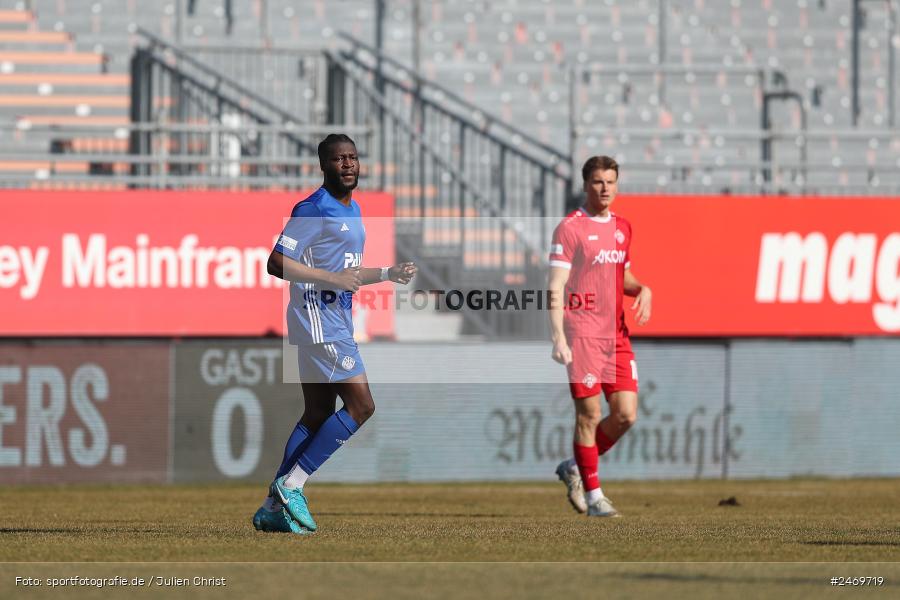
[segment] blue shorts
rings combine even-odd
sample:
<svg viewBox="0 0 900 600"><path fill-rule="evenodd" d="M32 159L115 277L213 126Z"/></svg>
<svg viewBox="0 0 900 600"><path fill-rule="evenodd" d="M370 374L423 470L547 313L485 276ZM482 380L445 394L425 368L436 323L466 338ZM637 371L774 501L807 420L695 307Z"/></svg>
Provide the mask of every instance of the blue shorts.
<svg viewBox="0 0 900 600"><path fill-rule="evenodd" d="M357 343L351 338L311 345L304 345L298 346L298 356L299 376L302 383L331 383L345 380L365 372L365 368L359 352Z"/></svg>

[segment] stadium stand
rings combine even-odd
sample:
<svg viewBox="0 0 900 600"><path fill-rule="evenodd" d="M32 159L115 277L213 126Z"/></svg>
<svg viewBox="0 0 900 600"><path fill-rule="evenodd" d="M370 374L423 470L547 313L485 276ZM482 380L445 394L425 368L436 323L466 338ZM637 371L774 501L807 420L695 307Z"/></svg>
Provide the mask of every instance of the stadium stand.
<svg viewBox="0 0 900 600"><path fill-rule="evenodd" d="M771 191L866 193L899 185L900 140L890 126L889 44L898 47L897 36L891 37L890 16L883 2L865 2L861 46L860 127L851 130L850 2L807 0L731 0L727 2L688 0L613 2L523 0L442 2L422 4L420 62L424 76L460 93L461 97L546 143L579 157L598 152L612 153L631 168L633 189L679 191L753 191L772 179ZM185 3L94 0L33 0L4 13L6 38L0 37L0 48L9 53L1 62L19 75L52 69L96 74L106 69L113 78L72 83L64 96L49 80L60 97L27 104L28 112L3 103L1 118L42 117L30 123L114 125L112 114L123 114L121 77L127 74L131 52L140 39L136 25L191 47L301 47L313 52L338 45L340 30L370 44L374 38L375 2L365 1L233 1L230 28L223 1L196 2L194 14L175 14ZM387 1L384 45L387 55L409 65L412 61L411 0ZM775 102L771 105L773 169L770 176L760 163L762 94L765 90L790 88L802 96L808 131L802 136L799 105ZM195 50L196 55L223 69L239 81L252 82L253 66ZM18 136L15 140L42 148L38 135ZM275 69L274 79L290 79L288 72ZM69 148L87 147L79 135ZM106 137L104 149L122 144ZM282 102L297 107L291 95ZM805 165L799 148L807 148Z"/></svg>
<svg viewBox="0 0 900 600"><path fill-rule="evenodd" d="M126 149L121 139L95 141L74 136L78 127L114 128L127 125L130 100L127 75L107 73L108 57L99 49L80 49L73 35L58 24L51 27L42 26L34 12L28 10L0 11L0 91L0 119L4 125L0 133L6 143L0 163L0 176L30 177L35 188L41 186L41 181L55 174L80 175L113 170L123 171L125 165L115 162L97 163L84 156L63 156L69 152L84 154L99 150L120 153Z"/></svg>

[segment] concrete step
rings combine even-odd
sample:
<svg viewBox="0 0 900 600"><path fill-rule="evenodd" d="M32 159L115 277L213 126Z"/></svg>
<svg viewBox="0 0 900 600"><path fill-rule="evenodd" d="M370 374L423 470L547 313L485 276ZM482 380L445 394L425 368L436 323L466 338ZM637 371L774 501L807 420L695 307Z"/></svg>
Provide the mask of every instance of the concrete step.
<svg viewBox="0 0 900 600"><path fill-rule="evenodd" d="M130 97L126 95L80 95L58 94L5 94L0 96L0 107L28 107L31 113L36 109L61 108L71 109L88 114L92 114L98 109L115 109L124 110L130 108Z"/></svg>
<svg viewBox="0 0 900 600"><path fill-rule="evenodd" d="M23 87L32 86L50 85L55 88L62 87L98 88L106 89L111 88L126 92L130 83L130 75L126 74L78 73L48 71L40 73L19 72L5 73L0 73L0 84L5 90L7 86L19 86Z"/></svg>
<svg viewBox="0 0 900 600"><path fill-rule="evenodd" d="M129 125L131 119L125 115L117 116L103 115L99 116L91 115L87 116L67 115L41 115L28 114L20 115L16 120L17 126L21 128L27 129L29 125L37 125L56 126L61 127L73 125L94 125L116 127Z"/></svg>
<svg viewBox="0 0 900 600"><path fill-rule="evenodd" d="M25 50L20 48L14 50L0 49L0 77L11 75L58 73L62 71L69 74L98 74L106 70L107 58L104 54L93 52L81 52L58 50Z"/></svg>
<svg viewBox="0 0 900 600"><path fill-rule="evenodd" d="M0 30L5 31L23 31L32 27L35 22L35 17L33 13L27 11L9 10L0 10Z"/></svg>

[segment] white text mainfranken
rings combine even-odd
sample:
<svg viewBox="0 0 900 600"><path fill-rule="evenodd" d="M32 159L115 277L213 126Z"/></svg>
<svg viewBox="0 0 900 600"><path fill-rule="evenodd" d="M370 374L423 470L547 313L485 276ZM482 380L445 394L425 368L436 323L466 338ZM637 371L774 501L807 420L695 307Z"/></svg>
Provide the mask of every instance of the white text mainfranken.
<svg viewBox="0 0 900 600"><path fill-rule="evenodd" d="M240 248L233 246L209 247L200 246L198 236L193 234L183 236L178 246L150 246L149 235L137 234L134 246L120 245L108 247L106 234L92 234L84 241L78 234L64 234L62 238L62 283L64 287L157 288L205 288L211 286L228 289L263 287L275 287L281 281L267 274L268 249L263 247Z"/></svg>

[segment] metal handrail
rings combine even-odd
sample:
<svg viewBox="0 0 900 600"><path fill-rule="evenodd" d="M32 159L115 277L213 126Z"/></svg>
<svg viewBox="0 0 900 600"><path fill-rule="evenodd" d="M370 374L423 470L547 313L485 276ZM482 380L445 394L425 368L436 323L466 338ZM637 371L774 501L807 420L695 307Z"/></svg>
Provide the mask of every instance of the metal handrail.
<svg viewBox="0 0 900 600"><path fill-rule="evenodd" d="M464 178L458 169L447 160L429 147L421 135L409 124L405 122L404 118L391 107L377 90L367 82L353 73L345 71L346 75L358 86L379 103L382 110L393 118L418 147L420 151L427 155L442 169L449 173L458 184L476 200L480 209L498 219L519 237L514 224L510 223L507 217L500 212L496 206L485 197L478 188ZM522 237L520 241L530 250L539 255L543 254L528 240Z"/></svg>
<svg viewBox="0 0 900 600"><path fill-rule="evenodd" d="M161 158L167 163L196 164L230 163L251 165L304 166L318 166L318 159L314 156L303 158L287 155L280 155L260 157L248 156L233 157L192 154L167 153L162 157L158 155L135 155L111 153L69 153L32 152L10 154L0 153L0 161L11 161L61 163L91 162L96 163L158 164ZM872 164L860 161L842 162L838 167L828 160L808 163L779 161L746 161L734 162L726 159L723 165L710 160L679 164L668 164L660 160L622 163L622 171L670 171L674 169L704 170L711 169L732 171L737 170L755 171L759 169L825 171L838 169L865 172L897 171L897 162L886 164ZM492 213L492 217L505 218L482 196L479 200L485 209ZM453 172L454 179L461 177L459 170L442 162L439 166ZM463 183L465 188L475 190L470 184Z"/></svg>
<svg viewBox="0 0 900 600"><path fill-rule="evenodd" d="M256 188L260 187L281 186L297 188L314 188L321 184L321 175L311 175L307 177L286 176L233 177L218 175L167 175L97 174L86 175L68 174L60 175L51 173L44 177L37 177L33 174L27 173L18 174L0 173L0 182L15 182L32 184L37 186L49 183L60 184L88 184L92 186L100 186L114 184L129 186L137 185L160 188L214 186L219 187Z"/></svg>
<svg viewBox="0 0 900 600"><path fill-rule="evenodd" d="M228 163L245 165L304 166L319 166L318 157L299 158L295 156L267 156L263 157L243 156L238 157L220 156L211 156L203 154L189 154L167 153L162 157L157 155L123 154L98 153L94 154L84 153L26 153L6 154L0 153L0 161L40 161L52 163L78 163L82 162L101 163L144 164L158 165L161 157L166 164L211 164Z"/></svg>
<svg viewBox="0 0 900 600"><path fill-rule="evenodd" d="M323 53L323 44L318 44L314 47L289 46L269 47L186 45L180 46L181 50L222 75L255 92L257 96L263 98L304 122L324 122L327 110L323 95L327 89L327 74L324 70L325 60Z"/></svg>
<svg viewBox="0 0 900 600"><path fill-rule="evenodd" d="M181 49L160 39L143 29L138 30L148 41L148 46L138 49L132 64L132 119L139 121L150 121L155 118L153 89L148 83L136 84L150 93L146 97L142 95L140 104L135 105L135 82L145 82L147 77L153 77L153 71L141 66L145 62L181 85L190 84L183 98L189 103L194 102L194 90L214 101L204 110L201 102L201 120L218 121L225 107L253 123L243 127L232 127L220 122L218 135L252 138L241 140L241 144L256 144L255 136L262 132L258 126L275 127L280 143L288 143L314 154L314 144L301 134L304 120L282 109L229 77L196 60ZM132 169L141 169L146 176L155 165L161 177L171 177L163 168L166 163L174 166L204 162L187 160L171 160L171 155L163 148L162 152L154 151L150 135L170 135L187 136L193 134L188 121L177 134L175 129L167 131L161 128L129 129L132 154L151 154L157 161L131 161ZM240 163L239 156L219 156L210 163L233 165ZM290 168L289 164L283 162L276 168ZM197 156L196 152L186 155ZM281 128L276 128L279 120Z"/></svg>
<svg viewBox="0 0 900 600"><path fill-rule="evenodd" d="M134 122L117 125L77 124L66 125L40 124L29 124L23 127L18 121L0 121L0 131L20 130L74 132L154 131L163 132L256 132L312 134L331 133L336 125L297 123L273 124L258 124L231 126L215 123L206 124L153 122ZM709 128L629 128L601 135L626 136L634 138L650 137L703 136L719 136L757 140L768 135L757 129ZM894 130L876 129L849 129L843 128L824 131L810 130L806 132L799 130L773 129L773 135L786 138L802 135L809 140L829 140L835 138L853 141L864 141L872 139L891 140L900 138L900 132ZM349 135L363 135L373 132L369 125L340 124L341 130ZM589 131L590 127L580 126L579 132Z"/></svg>
<svg viewBox="0 0 900 600"><path fill-rule="evenodd" d="M239 177L200 175L187 176L175 175L158 176L119 174L106 175L100 174L60 174L50 173L37 177L32 173L0 173L0 184L10 183L26 184L33 188L52 184L61 186L82 185L101 188L106 185L139 186L162 188L186 188L207 186L226 188L268 188L272 186L280 186L297 189L314 188L321 183L321 177L312 175L305 177L277 176ZM719 185L684 184L675 189L665 186L666 193L673 196L685 194L720 195L722 187L727 187L729 196L746 195L754 196L779 194L787 191L799 197L812 195L821 196L875 198L898 194L900 184L880 185L880 194L872 195L872 184L823 184L811 187L786 181L780 183ZM659 194L660 186L642 182L629 184L629 192L620 194L624 198L630 195L648 193Z"/></svg>
<svg viewBox="0 0 900 600"><path fill-rule="evenodd" d="M234 126L213 122L203 124L153 121L149 122L130 122L119 125L87 124L58 125L50 124L28 124L23 127L22 122L6 121L0 123L0 131L26 130L43 132L86 133L126 132L122 137L127 139L127 132L134 131L143 132L179 133L276 133L313 135L333 132L335 125L286 123L282 124L264 124L260 123ZM371 134L371 127L363 125L346 125L340 124L341 131L355 135Z"/></svg>
<svg viewBox="0 0 900 600"><path fill-rule="evenodd" d="M257 53L274 54L307 54L311 56L320 56L322 51L322 44L306 46L268 46L228 45L182 44L178 46L183 52L189 52L193 51L218 53L225 52Z"/></svg>
<svg viewBox="0 0 900 600"><path fill-rule="evenodd" d="M249 89L232 80L225 78L222 74L198 61L178 46L168 43L142 27L138 26L136 31L155 47L161 47L177 56L179 60L185 61L207 75L215 79L217 85L224 83L242 95L267 108L287 122L298 122L297 117L286 111Z"/></svg>
<svg viewBox="0 0 900 600"><path fill-rule="evenodd" d="M471 199L481 212L495 219L504 232L511 232L513 237L523 250L524 257L523 264L526 270L535 264L545 265L546 259L543 252L530 240L521 233L516 224L499 210L497 206L493 203L448 160L430 147L420 132L389 104L383 95L363 77L349 69L342 68L344 75L376 104L383 115L390 117L396 127L403 131L404 135L408 136L419 153L426 157L438 168L445 171L458 187L460 193ZM492 325L477 311L464 311L463 316L483 334L496 334L496 324ZM406 252L410 251L402 238L398 238L397 243L399 248ZM429 274L437 281L443 281L439 274L433 272ZM339 64L335 62L338 57L335 53L330 55L332 63ZM423 271L427 276L429 271Z"/></svg>
<svg viewBox="0 0 900 600"><path fill-rule="evenodd" d="M175 74L190 79L192 84L209 94L218 96L234 107L250 114L260 122L269 124L268 120L252 110L241 106L240 102L232 98L227 98L219 87L223 81L227 81L223 76L216 76L216 82L214 86L211 86L194 78L185 76L184 73L174 66L167 63L156 56L154 56L157 65L161 68L166 70L171 74ZM227 83L236 88L239 93L243 94L240 87L232 82ZM288 115L288 113L284 113L278 116ZM289 117L291 123L293 119ZM271 108L267 105L266 108ZM155 50L155 48L150 49Z"/></svg>
<svg viewBox="0 0 900 600"><path fill-rule="evenodd" d="M229 105L233 108L242 112L256 120L258 123L267 124L271 124L267 118L261 115L254 110L242 105L240 101L228 97L220 90L214 88L192 77L187 76L181 71L175 67L166 63L150 51L145 49L144 52L150 52L156 64L159 68L167 71L171 74L190 80L193 85L210 95L217 96L220 102ZM224 81L239 90L243 88L219 75L216 75L216 87ZM298 143L302 143L302 140L296 139L293 133L285 133L284 136ZM276 112L281 114L281 116L287 115L290 123L294 122L288 113L276 109Z"/></svg>
<svg viewBox="0 0 900 600"><path fill-rule="evenodd" d="M562 163L566 164L570 163L570 158L556 148L545 143L507 124L498 117L464 99L454 92L435 82L424 78L407 66L384 54L379 55L378 50L345 32L339 32L339 36L347 41L355 48L361 48L383 62L391 65L412 77L416 86L420 87L424 86L436 90L445 97L473 112L484 116L487 125L482 125L462 115L454 114L452 116L468 121L471 126L486 133L489 127L494 126L506 129L509 133L549 154ZM391 79L391 82L413 94L417 93L417 88L409 85L405 82L382 73L382 77ZM345 56L362 65L362 63L355 54L347 52ZM434 105L446 111L445 107ZM524 158L535 159L523 155Z"/></svg>
<svg viewBox="0 0 900 600"><path fill-rule="evenodd" d="M758 129L716 128L635 128L630 127L607 134L617 137L624 135L635 137L681 136L687 135L702 136L719 136L757 140L769 135ZM780 136L803 135L809 140L820 139L829 140L836 137L843 139L895 139L900 137L900 132L882 129L830 129L826 131L809 130L805 132L801 130L793 129L788 130L773 128L774 134ZM579 133L590 131L590 127L581 125L576 128Z"/></svg>
<svg viewBox="0 0 900 600"><path fill-rule="evenodd" d="M622 73L640 75L679 74L717 75L723 71L732 74L739 75L743 74L764 75L765 71L762 67L750 65L743 65L729 66L718 63L708 63L689 65L678 63L655 64L629 63L620 64L616 63L612 64L599 62L573 63L569 62L566 66L578 72L601 73L605 75Z"/></svg>
<svg viewBox="0 0 900 600"><path fill-rule="evenodd" d="M417 101L430 108L464 122L471 129L477 131L487 139L499 145L505 146L507 151L540 167L552 170L556 169L560 166L568 164L568 158L564 158L562 154L555 150L548 150L553 154L554 160L549 162L533 155L503 139L488 130L491 124L484 125L467 116L454 111L450 111L445 105L419 94ZM416 93L409 89L403 81L386 74L382 74L382 79L412 94ZM341 52L342 56L354 62L358 65L369 68L352 54L345 52ZM480 109L472 108L478 112L485 113ZM516 136L525 136L517 131ZM494 117L488 117L492 124ZM541 150L546 148L542 145Z"/></svg>
<svg viewBox="0 0 900 600"><path fill-rule="evenodd" d="M650 170L669 171L675 169L687 169L696 170L711 169L732 171L740 169L749 171L764 169L789 170L827 171L836 169L866 171L896 171L898 167L894 164L885 164L881 165L859 162L841 163L839 167L829 162L817 162L813 163L777 161L733 162L725 162L725 164L718 164L713 161L681 164L666 164L660 161L653 162L631 162L621 165L622 173L635 170Z"/></svg>

